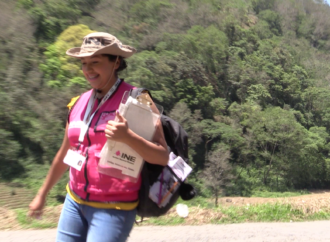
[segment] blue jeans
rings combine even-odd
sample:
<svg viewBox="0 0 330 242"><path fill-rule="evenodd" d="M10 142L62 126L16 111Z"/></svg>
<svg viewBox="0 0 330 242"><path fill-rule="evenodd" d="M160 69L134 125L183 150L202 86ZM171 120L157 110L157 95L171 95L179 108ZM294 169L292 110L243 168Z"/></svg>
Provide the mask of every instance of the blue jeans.
<svg viewBox="0 0 330 242"><path fill-rule="evenodd" d="M59 242L123 242L127 239L135 221L136 209L129 211L110 209L101 209L78 204L67 194L64 204L59 221L56 241Z"/></svg>

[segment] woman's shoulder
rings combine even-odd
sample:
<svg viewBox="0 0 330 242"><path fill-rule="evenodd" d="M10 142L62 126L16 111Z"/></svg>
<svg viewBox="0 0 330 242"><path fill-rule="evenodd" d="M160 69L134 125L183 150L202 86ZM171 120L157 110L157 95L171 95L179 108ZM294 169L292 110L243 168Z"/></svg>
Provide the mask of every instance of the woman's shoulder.
<svg viewBox="0 0 330 242"><path fill-rule="evenodd" d="M122 79L122 81L120 87L127 89L132 89L137 88L131 84L130 84L124 81L126 80Z"/></svg>
<svg viewBox="0 0 330 242"><path fill-rule="evenodd" d="M80 97L80 94L79 96L73 97L69 103L68 102L67 106L69 110L73 107L76 102Z"/></svg>
<svg viewBox="0 0 330 242"><path fill-rule="evenodd" d="M78 96L72 98L71 100L67 105L68 109L70 110L74 105L80 98L81 97L86 95L88 96L92 94L90 93L94 90L91 89L91 90L85 92Z"/></svg>

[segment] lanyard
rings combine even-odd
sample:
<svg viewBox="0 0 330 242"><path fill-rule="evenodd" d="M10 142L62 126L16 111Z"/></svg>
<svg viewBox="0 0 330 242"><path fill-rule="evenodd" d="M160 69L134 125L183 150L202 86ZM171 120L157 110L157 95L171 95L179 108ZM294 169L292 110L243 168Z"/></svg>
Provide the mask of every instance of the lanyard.
<svg viewBox="0 0 330 242"><path fill-rule="evenodd" d="M90 98L87 107L84 117L82 126L80 132L79 139L79 143L82 143L87 132L89 126L93 118L96 113L100 108L113 94L117 89L119 85L121 82L122 81L118 78L116 82L103 98L101 102L96 109L93 114L91 114L94 104L96 100L96 93L94 89L91 97Z"/></svg>

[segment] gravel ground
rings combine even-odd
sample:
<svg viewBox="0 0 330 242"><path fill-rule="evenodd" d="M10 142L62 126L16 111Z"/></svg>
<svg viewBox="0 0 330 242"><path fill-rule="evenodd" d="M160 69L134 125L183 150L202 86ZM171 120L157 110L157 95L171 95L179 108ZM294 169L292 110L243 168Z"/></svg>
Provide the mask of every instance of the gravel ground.
<svg viewBox="0 0 330 242"><path fill-rule="evenodd" d="M273 242L277 241L282 242L294 241L305 242L321 242L330 241L330 221L314 221L316 222L286 223L251 223L239 224L217 225L185 226L135 226L128 241L129 242L211 242L215 241L238 242ZM55 241L56 229L50 230L29 230L7 231L0 231L0 242L51 242Z"/></svg>

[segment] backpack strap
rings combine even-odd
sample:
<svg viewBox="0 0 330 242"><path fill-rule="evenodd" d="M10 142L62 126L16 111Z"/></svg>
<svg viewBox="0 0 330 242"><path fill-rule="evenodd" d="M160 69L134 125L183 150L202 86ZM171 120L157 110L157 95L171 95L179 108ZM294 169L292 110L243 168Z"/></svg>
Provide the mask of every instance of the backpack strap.
<svg viewBox="0 0 330 242"><path fill-rule="evenodd" d="M174 204L180 195L184 200L189 200L193 198L196 193L194 187L181 181L179 188L172 196L171 200L165 207L159 208L158 205L149 198L149 193L150 187L157 179L159 175L160 175L164 168L163 166L151 164L146 162L143 166L141 172L142 182L141 187L139 191L139 204L137 208L137 212L141 219L140 221L134 221L138 224L142 222L145 217L157 217L162 215L166 213ZM188 136L184 129L181 126L181 125L174 120L163 114L162 113L161 120L165 139L168 147L168 151L171 151L177 155L180 156L188 163ZM130 90L130 96L135 98L143 93L147 92L152 99L153 99L148 89L144 88L136 88Z"/></svg>

